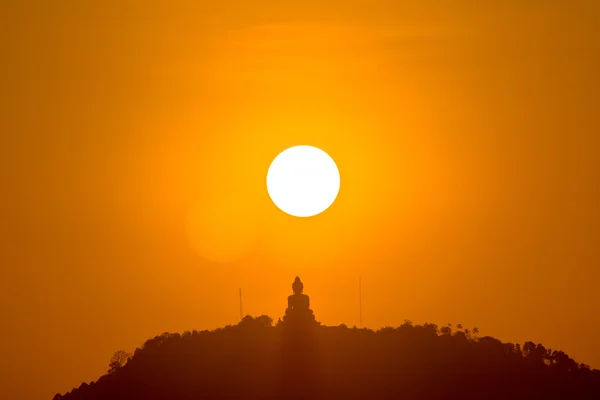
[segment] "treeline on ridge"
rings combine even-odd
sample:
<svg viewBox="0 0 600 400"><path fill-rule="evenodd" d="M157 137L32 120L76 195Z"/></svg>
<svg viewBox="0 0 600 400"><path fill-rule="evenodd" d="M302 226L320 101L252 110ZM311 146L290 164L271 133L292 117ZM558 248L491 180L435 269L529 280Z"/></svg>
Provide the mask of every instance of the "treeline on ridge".
<svg viewBox="0 0 600 400"><path fill-rule="evenodd" d="M283 323L273 324L272 318L264 315L256 318L247 316L239 324L213 330L163 334L147 341L132 354L118 351L110 362L108 373L95 382L85 383L68 393L55 395L54 400L103 399L168 399L231 398L256 399L304 397L330 399L343 398L386 399L600 399L600 371L575 361L562 351L547 349L541 344L526 342L522 345L504 342L489 336L480 337L477 329L465 329L460 325L439 327L434 324L413 325L409 320L397 327L388 327L377 330L349 328L344 325L335 327L319 326L300 332L289 332Z"/></svg>

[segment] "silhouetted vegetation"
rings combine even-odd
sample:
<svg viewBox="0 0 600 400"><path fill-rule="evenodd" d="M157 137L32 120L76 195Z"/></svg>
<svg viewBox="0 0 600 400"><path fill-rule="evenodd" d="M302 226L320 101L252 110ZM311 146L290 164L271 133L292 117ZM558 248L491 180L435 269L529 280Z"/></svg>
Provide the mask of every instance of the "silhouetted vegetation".
<svg viewBox="0 0 600 400"><path fill-rule="evenodd" d="M132 356L131 354L123 350L120 350L116 352L115 353L112 357L109 364L109 368L108 372L109 374L115 372L126 364Z"/></svg>
<svg viewBox="0 0 600 400"><path fill-rule="evenodd" d="M111 360L108 373L96 382L86 383L64 395L56 395L55 399L69 400L88 399L187 399L234 398L255 399L304 397L330 399L339 398L392 399L600 399L600 371L576 362L562 351L547 349L542 345L527 341L522 345L504 342L489 336L480 337L478 328L465 329L458 323L454 331L450 325L439 328L434 324L414 325L408 320L398 327L387 327L377 331L340 326L331 327L312 324L301 330L290 329L283 320L274 326L268 315L255 318L247 316L237 325L210 331L194 331L181 334L165 333L147 341L130 357L126 352L118 352Z"/></svg>

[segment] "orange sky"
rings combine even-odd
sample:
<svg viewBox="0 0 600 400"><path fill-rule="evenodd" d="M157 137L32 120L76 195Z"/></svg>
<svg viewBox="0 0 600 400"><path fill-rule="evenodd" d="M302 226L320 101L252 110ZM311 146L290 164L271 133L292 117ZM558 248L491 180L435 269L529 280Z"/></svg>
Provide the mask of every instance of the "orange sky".
<svg viewBox="0 0 600 400"><path fill-rule="evenodd" d="M238 321L237 289L243 287L245 313L282 316L294 276L301 275L318 320L326 324L358 324L358 275L362 276L364 324L372 328L400 324L406 317L416 323L462 323L505 341L538 341L600 369L600 283L600 221L599 12L598 1L440 1L296 1L170 1L163 4L114 0L101 2L16 2L0 5L1 86L0 161L2 185L0 239L0 387L7 398L48 398L103 375L114 350L132 350L160 332L214 328ZM275 208L266 193L265 178L270 161L283 149L300 143L320 147L336 159L342 178L340 195L330 210L313 219L294 219Z"/></svg>

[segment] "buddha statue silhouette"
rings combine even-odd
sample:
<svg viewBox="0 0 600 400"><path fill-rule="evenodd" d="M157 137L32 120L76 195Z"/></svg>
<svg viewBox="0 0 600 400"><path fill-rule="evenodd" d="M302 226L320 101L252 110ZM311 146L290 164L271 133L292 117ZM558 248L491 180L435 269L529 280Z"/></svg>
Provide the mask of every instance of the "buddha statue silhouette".
<svg viewBox="0 0 600 400"><path fill-rule="evenodd" d="M296 277L292 285L293 295L288 296L288 304L283 321L293 325L308 325L316 323L313 312L310 308L310 297L303 293L304 286L299 277Z"/></svg>
<svg viewBox="0 0 600 400"><path fill-rule="evenodd" d="M302 400L319 398L319 387L318 368L321 364L318 360L318 351L316 330L320 324L315 319L313 312L310 308L310 297L303 293L304 286L299 277L296 277L292 285L293 294L288 297L288 306L282 321L283 327L281 339L281 365L282 389L281 398L288 400L302 399Z"/></svg>

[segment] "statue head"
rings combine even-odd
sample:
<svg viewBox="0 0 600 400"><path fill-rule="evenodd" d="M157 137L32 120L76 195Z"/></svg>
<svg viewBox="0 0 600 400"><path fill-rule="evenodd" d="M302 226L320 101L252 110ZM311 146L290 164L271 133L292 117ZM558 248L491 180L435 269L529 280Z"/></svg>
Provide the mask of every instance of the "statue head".
<svg viewBox="0 0 600 400"><path fill-rule="evenodd" d="M292 287L294 294L301 294L303 291L303 284L300 279L299 277L296 277L294 282L292 285Z"/></svg>

